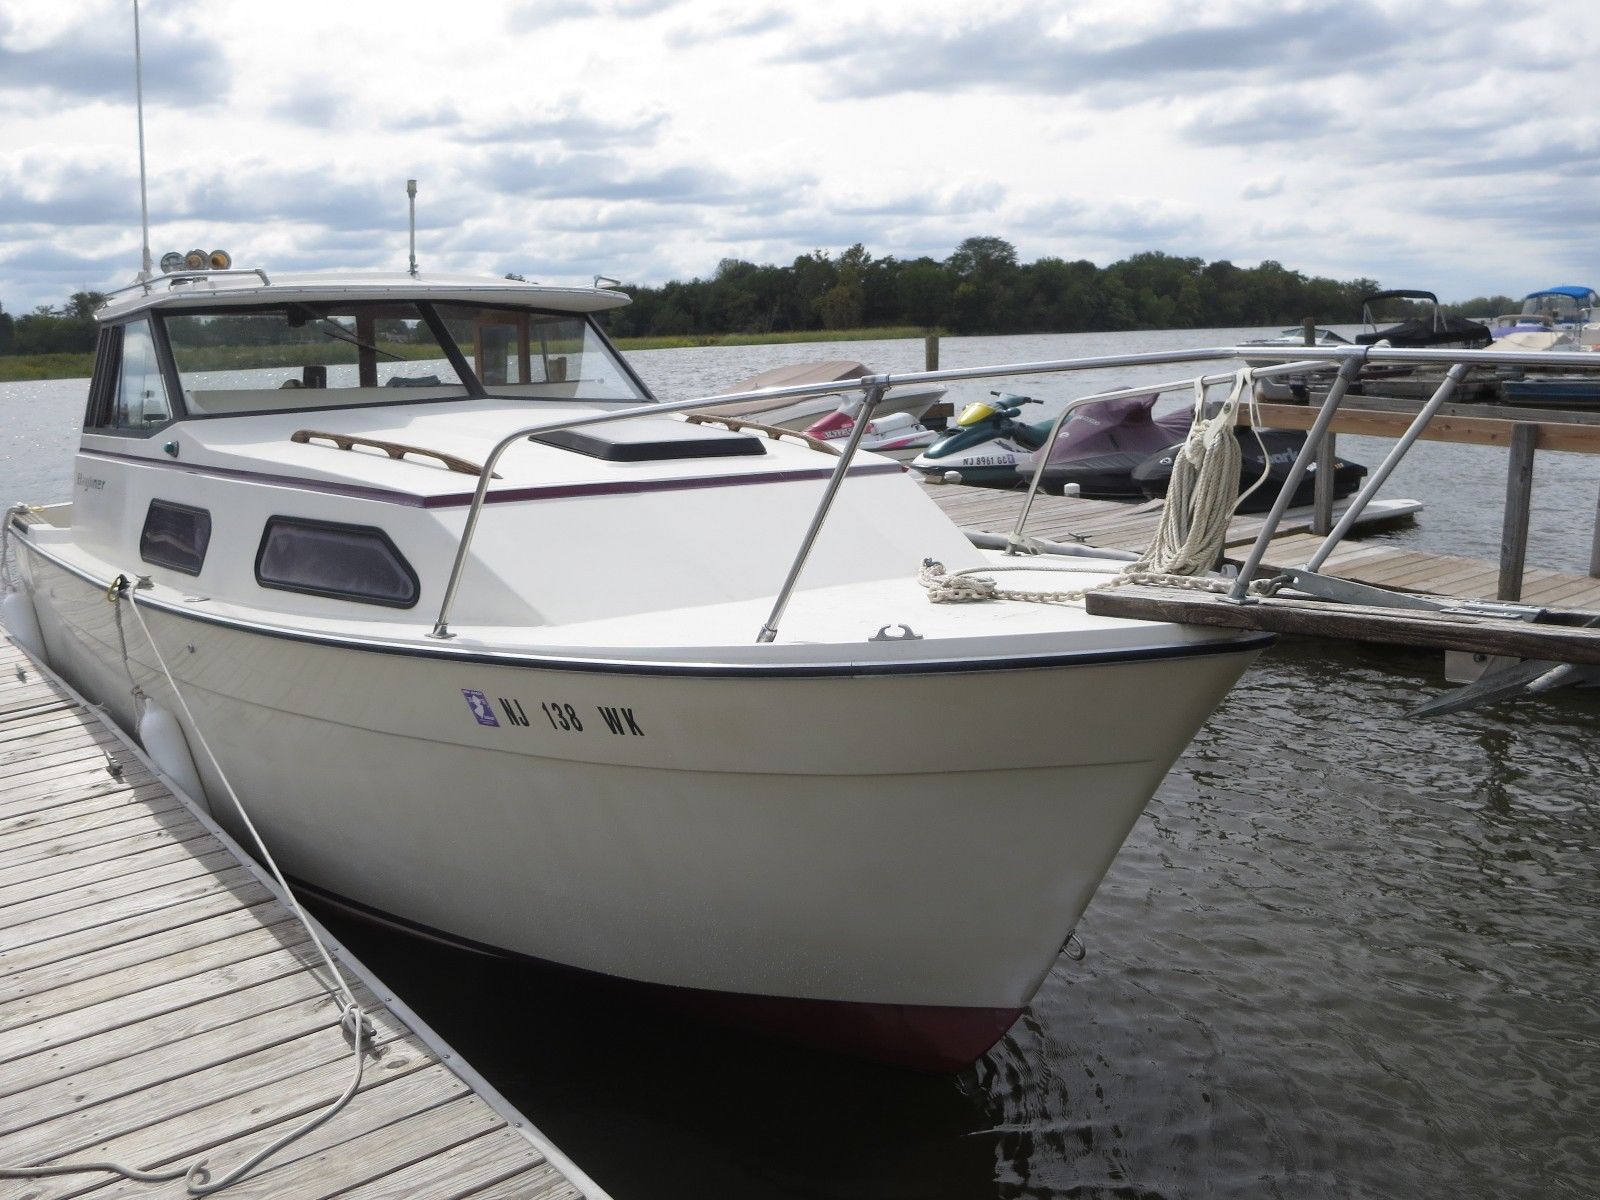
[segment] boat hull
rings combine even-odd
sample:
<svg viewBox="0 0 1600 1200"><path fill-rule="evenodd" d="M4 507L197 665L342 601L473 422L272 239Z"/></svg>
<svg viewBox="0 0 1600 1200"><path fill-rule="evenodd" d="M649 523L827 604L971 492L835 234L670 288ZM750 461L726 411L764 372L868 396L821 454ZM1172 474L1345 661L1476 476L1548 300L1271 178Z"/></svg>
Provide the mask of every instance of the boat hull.
<svg viewBox="0 0 1600 1200"><path fill-rule="evenodd" d="M895 1061L944 1066L980 1055L1033 995L1142 809L1177 755L1262 645L1261 639L1205 643L1171 654L1041 665L970 664L900 672L766 673L475 660L471 655L350 648L159 607L143 611L219 763L288 874L406 924L500 952L698 994L719 993L812 1042ZM127 663L104 587L25 547L24 560L51 663L129 729L137 726L128 676L156 703L180 711L135 624L124 615ZM970 711L1040 715L1044 736L967 739L954 729ZM184 726L217 820L238 831L219 773Z"/></svg>

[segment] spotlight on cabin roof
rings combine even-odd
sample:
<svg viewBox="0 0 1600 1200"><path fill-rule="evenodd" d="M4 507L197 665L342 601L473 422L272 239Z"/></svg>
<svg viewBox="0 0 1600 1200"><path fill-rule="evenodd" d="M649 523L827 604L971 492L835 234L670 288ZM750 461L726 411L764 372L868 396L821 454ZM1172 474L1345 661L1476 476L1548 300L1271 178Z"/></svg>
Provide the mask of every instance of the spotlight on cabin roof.
<svg viewBox="0 0 1600 1200"><path fill-rule="evenodd" d="M160 261L160 267L163 273L171 273L183 267L185 263L184 255L175 251L171 251L164 254Z"/></svg>
<svg viewBox="0 0 1600 1200"><path fill-rule="evenodd" d="M210 268L214 270L226 270L230 268L233 261L230 254L224 250L217 249L210 252L209 261Z"/></svg>
<svg viewBox="0 0 1600 1200"><path fill-rule="evenodd" d="M191 270L203 270L209 268L209 255L205 250L197 248L189 251L184 259L184 267Z"/></svg>

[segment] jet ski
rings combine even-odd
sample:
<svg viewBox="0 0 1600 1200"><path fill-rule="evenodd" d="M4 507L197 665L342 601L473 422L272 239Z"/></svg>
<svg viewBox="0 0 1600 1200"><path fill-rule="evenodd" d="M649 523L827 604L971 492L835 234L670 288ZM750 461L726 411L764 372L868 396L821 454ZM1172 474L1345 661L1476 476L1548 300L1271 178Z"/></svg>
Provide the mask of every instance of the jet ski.
<svg viewBox="0 0 1600 1200"><path fill-rule="evenodd" d="M968 404L955 419L954 425L909 464L912 468L926 475L972 485L1011 488L1027 485L1037 462L1037 454L1048 438L1053 421L1047 420L1029 424L1020 419L1023 406L1042 403L1034 398L1012 393L993 392L996 402L979 401Z"/></svg>
<svg viewBox="0 0 1600 1200"><path fill-rule="evenodd" d="M870 420L859 444L861 449L903 461L909 460L936 441L940 433L923 424L909 412L902 411L888 413ZM852 434L864 404L864 397L858 393L845 395L835 410L804 429L804 434L822 441L843 443Z"/></svg>
<svg viewBox="0 0 1600 1200"><path fill-rule="evenodd" d="M1242 449L1240 492L1255 484L1266 468L1271 467L1267 479L1242 501L1238 509L1241 513L1266 512L1272 507L1305 440L1304 432L1263 429L1258 431L1260 440L1248 427L1234 430ZM1176 456L1181 447L1181 441L1148 458L1132 470L1131 478L1138 491L1148 498L1165 498ZM1349 496L1358 489L1368 469L1363 465L1335 457L1335 499ZM1317 466L1313 461L1290 503L1293 508L1313 503Z"/></svg>
<svg viewBox="0 0 1600 1200"><path fill-rule="evenodd" d="M1143 494L1131 476L1134 469L1154 454L1187 437L1193 415L1187 407L1155 417L1152 410L1159 396L1154 393L1142 396L1120 397L1082 406L1068 419L1051 451L1040 482L1044 491L1059 495L1067 485L1077 484L1081 496L1104 499L1137 499Z"/></svg>

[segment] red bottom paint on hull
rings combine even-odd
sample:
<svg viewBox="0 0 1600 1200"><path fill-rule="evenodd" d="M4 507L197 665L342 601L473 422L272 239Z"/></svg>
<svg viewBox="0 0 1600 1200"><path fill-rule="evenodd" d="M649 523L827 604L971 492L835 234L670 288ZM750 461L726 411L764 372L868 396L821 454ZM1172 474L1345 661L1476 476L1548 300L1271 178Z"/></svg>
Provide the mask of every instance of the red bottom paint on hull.
<svg viewBox="0 0 1600 1200"><path fill-rule="evenodd" d="M947 1073L968 1067L993 1047L1022 1013L1022 1008L968 1008L860 1003L718 993L652 986L669 1004L744 1030L823 1051L924 1071Z"/></svg>
<svg viewBox="0 0 1600 1200"><path fill-rule="evenodd" d="M462 938L418 924L296 880L294 887L359 919L470 953L529 964L539 969L580 979L585 985L647 997L665 1008L762 1036L813 1049L916 1070L945 1073L967 1068L996 1044L1024 1010L1020 1008L947 1007L835 1001L717 992L638 981L589 971Z"/></svg>

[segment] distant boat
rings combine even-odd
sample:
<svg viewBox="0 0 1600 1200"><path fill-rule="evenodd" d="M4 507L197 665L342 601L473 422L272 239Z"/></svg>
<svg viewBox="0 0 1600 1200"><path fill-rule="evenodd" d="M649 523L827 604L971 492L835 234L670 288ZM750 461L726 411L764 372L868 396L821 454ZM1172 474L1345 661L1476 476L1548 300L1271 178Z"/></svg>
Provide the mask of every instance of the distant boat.
<svg viewBox="0 0 1600 1200"><path fill-rule="evenodd" d="M1496 317L1495 333L1497 340L1514 339L1507 346L1518 345L1530 349L1565 349L1580 346L1591 349L1600 347L1600 295L1592 288L1580 285L1558 285L1530 293L1523 300L1520 312Z"/></svg>
<svg viewBox="0 0 1600 1200"><path fill-rule="evenodd" d="M1494 341L1490 329L1478 322L1442 313L1436 294L1425 290L1398 289L1375 292L1361 298L1362 332L1355 336L1352 344L1364 346L1381 345L1402 348L1482 348ZM1401 366L1365 366L1354 388L1358 391L1379 383L1387 389L1405 391L1411 386L1407 381L1413 374L1413 368ZM1264 383L1259 389L1262 399L1305 402L1314 396L1305 377L1294 376ZM1411 317L1380 329L1377 305L1391 299L1424 302L1428 307L1422 317ZM1303 330L1284 330L1279 338L1250 343L1260 345L1296 345L1295 333L1303 342ZM1346 340L1329 330L1317 328L1317 345L1335 345ZM1433 384L1425 379L1422 385L1431 393Z"/></svg>
<svg viewBox="0 0 1600 1200"><path fill-rule="evenodd" d="M1461 347L1474 349L1486 346L1494 339L1491 331L1480 323L1460 317L1442 313L1437 296L1427 291L1401 289L1377 292L1362 298L1363 332L1355 337L1354 342L1359 345L1387 344L1394 347ZM1387 299L1419 300L1431 306L1425 316L1410 318L1383 329L1378 328L1374 305Z"/></svg>

